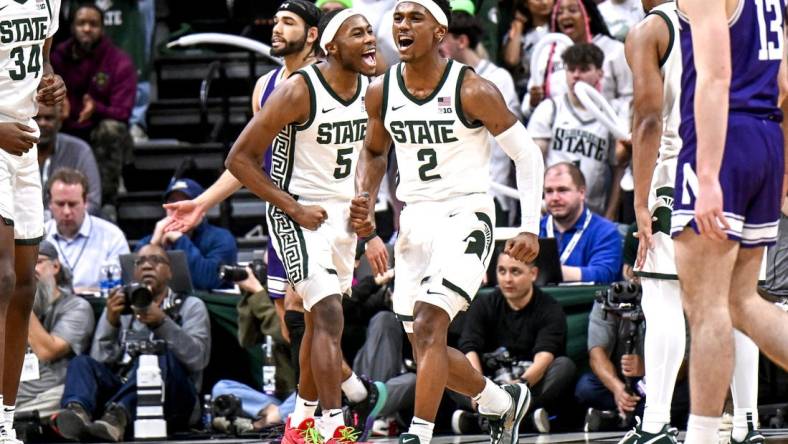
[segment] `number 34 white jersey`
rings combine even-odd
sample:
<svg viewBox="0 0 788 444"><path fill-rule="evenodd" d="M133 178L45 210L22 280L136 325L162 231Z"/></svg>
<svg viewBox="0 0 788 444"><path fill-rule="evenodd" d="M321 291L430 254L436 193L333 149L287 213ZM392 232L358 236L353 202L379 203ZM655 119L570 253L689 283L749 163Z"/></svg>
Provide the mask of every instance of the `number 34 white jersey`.
<svg viewBox="0 0 788 444"><path fill-rule="evenodd" d="M384 124L395 144L399 174L399 182L396 193L398 199L406 203L414 203L422 201L438 201L475 193L487 193L489 189L489 164L491 155L488 130L477 122L468 122L462 111L460 92L463 79L468 66L449 59L439 85L430 96L423 99L416 98L407 91L402 73L403 65L398 64L390 68L384 76L384 94L381 111Z"/></svg>
<svg viewBox="0 0 788 444"><path fill-rule="evenodd" d="M15 121L28 125L37 112L36 92L43 74L43 49L45 40L53 35L58 29L60 6L61 0L0 0L0 122Z"/></svg>

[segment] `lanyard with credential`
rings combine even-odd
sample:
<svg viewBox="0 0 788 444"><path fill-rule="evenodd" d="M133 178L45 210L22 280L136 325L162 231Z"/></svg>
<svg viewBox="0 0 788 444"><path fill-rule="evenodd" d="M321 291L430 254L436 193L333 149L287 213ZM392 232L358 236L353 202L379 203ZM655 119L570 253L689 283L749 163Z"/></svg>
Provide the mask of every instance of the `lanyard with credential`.
<svg viewBox="0 0 788 444"><path fill-rule="evenodd" d="M590 210L586 209L585 212L585 220L581 228L575 232L560 257L560 262L563 266L568 259L577 245L585 229L589 226L592 217ZM546 230L548 238L554 238L554 232L553 217L549 215L546 222Z"/></svg>
<svg viewBox="0 0 788 444"><path fill-rule="evenodd" d="M93 224L92 223L89 229L88 236L84 238L84 241L73 265L71 263L60 243L61 241L59 236L55 237L56 245L60 255L63 259L65 263L72 272L75 273L75 268L79 262L85 250L87 244L89 240L92 233ZM86 217L90 217L88 214Z"/></svg>

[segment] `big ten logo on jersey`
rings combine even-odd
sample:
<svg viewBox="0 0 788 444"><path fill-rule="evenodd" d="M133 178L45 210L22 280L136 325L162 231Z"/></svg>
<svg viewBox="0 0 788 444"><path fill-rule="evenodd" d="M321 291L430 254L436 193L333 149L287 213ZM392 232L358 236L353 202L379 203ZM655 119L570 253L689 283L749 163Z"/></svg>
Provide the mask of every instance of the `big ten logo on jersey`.
<svg viewBox="0 0 788 444"><path fill-rule="evenodd" d="M36 8L40 10L46 10L47 8L47 3L46 5L47 0L36 0Z"/></svg>
<svg viewBox="0 0 788 444"><path fill-rule="evenodd" d="M431 121L417 120L408 120L406 121L392 121L390 125L393 139L398 143L423 144L449 143L458 141L453 132L454 120L435 120Z"/></svg>
<svg viewBox="0 0 788 444"><path fill-rule="evenodd" d="M450 96L443 97L439 97L437 100L438 112L440 114L452 114L453 112L452 105L452 101Z"/></svg>
<svg viewBox="0 0 788 444"><path fill-rule="evenodd" d="M367 119L362 119L334 122L326 122L319 124L317 132L317 138L316 140L318 144L344 144L356 142L364 139L367 125Z"/></svg>
<svg viewBox="0 0 788 444"><path fill-rule="evenodd" d="M552 144L551 149L557 151L563 151L568 153L577 154L600 161L607 161L608 155L608 140L601 138L590 132L579 129L574 129L556 128Z"/></svg>

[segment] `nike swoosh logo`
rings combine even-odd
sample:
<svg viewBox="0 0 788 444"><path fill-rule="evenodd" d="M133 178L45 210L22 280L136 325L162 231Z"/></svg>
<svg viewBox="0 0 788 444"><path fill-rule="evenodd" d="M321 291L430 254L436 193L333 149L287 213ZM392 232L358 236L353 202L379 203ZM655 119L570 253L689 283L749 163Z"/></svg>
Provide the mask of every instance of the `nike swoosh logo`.
<svg viewBox="0 0 788 444"><path fill-rule="evenodd" d="M443 294L438 292L434 292L430 290L427 290L426 293L432 295L437 295L446 296Z"/></svg>
<svg viewBox="0 0 788 444"><path fill-rule="evenodd" d="M397 106L392 106L391 110L394 111L396 111L405 106L404 103L403 105Z"/></svg>
<svg viewBox="0 0 788 444"><path fill-rule="evenodd" d="M337 108L335 107L333 108L327 109L323 108L322 111L323 113L327 113L334 110L335 109Z"/></svg>
<svg viewBox="0 0 788 444"><path fill-rule="evenodd" d="M403 439L403 444L405 444L416 441L416 438L406 438L408 439Z"/></svg>
<svg viewBox="0 0 788 444"><path fill-rule="evenodd" d="M8 5L2 7L1 6L0 11L6 8Z"/></svg>
<svg viewBox="0 0 788 444"><path fill-rule="evenodd" d="M342 414L341 410L340 412L337 412L330 414L330 417L334 417L338 415Z"/></svg>

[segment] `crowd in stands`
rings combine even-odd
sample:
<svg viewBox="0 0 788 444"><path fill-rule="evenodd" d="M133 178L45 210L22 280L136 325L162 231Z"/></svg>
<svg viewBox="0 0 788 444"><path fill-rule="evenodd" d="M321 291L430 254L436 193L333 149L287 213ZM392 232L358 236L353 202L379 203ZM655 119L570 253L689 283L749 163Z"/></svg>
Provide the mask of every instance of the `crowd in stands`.
<svg viewBox="0 0 788 444"><path fill-rule="evenodd" d="M204 220L190 232L165 232L166 216L142 239L129 239L116 224L118 199L126 192L123 176L133 162L135 144L147 139L146 111L153 98L155 0L64 0L58 41L51 54L52 65L68 86L67 101L60 105L39 107L36 119L41 131L38 153L48 222L36 265L37 290L28 343L40 363L38 378L21 383L16 411L38 410L42 418L55 414L59 433L68 439L119 441L130 435L136 412L136 355L127 347L137 338L157 338L168 344L158 359L166 381L165 416L172 431L196 426L202 394L238 397L255 431L284 421L293 408L297 363L278 309L269 299L264 277L248 271L246 279L234 283L220 278L220 267L238 263L239 246L229 229ZM612 105L622 123L628 126L633 88L622 41L644 14L639 0L454 0L451 27L440 48L442 55L466 64L498 87L511 111L523 120L545 158L544 210L539 237L555 239L563 282L606 285L631 277L631 261L625 261L624 245L634 241L631 185L626 179L631 148L629 140L619 140L585 108L572 89L579 80L596 87ZM463 352L475 367L498 382L527 381L534 396L526 427L544 434L557 427L622 430L632 425L632 414L642 411L644 400L626 381L643 377L642 343L629 352L624 348L630 325L604 313L598 301L590 308L587 345L588 365L567 356L568 319L560 303L535 283L541 271L535 263L524 264L500 253L493 258L487 283L468 310L451 326L449 344ZM373 430L384 435L410 422L415 394L415 365L408 341L391 308L391 289L397 279L393 272L373 277L361 260L352 296L342 303L347 321L342 346L348 369L363 377L369 393L387 393L387 399ZM278 379L276 395L228 377L202 384L212 349L224 347L213 341L208 311L200 296L175 292L171 251L183 251L194 291L241 289L238 308L239 340L243 346L257 346L267 336L274 337ZM97 316L90 305L100 293L103 264L116 263L134 250L132 278L151 287L155 302L147 312L129 312L123 287L114 287ZM316 0L323 10L352 7L369 16L379 38L380 61L397 62L387 12L395 0ZM765 291L776 297L788 297L788 216L784 207L779 244L770 251ZM485 426L471 399L447 392L443 430L470 434ZM196 198L208 184L180 175L158 192L161 204ZM514 187L513 164L492 138L491 181ZM494 189L498 226L519 226L518 204L504 192ZM392 190L382 192L388 210L378 213L382 226L394 227L387 244L395 244L399 204ZM574 44L567 49L553 45L535 55L540 40L550 33L562 33ZM674 400L677 422L688 414L687 384L679 383ZM500 372L513 364L522 368L519 374ZM347 396L352 406L370 401Z"/></svg>

